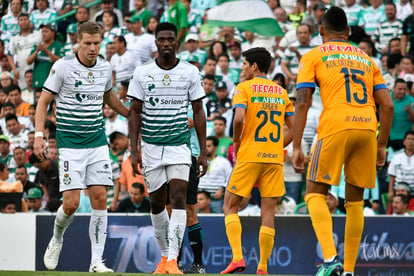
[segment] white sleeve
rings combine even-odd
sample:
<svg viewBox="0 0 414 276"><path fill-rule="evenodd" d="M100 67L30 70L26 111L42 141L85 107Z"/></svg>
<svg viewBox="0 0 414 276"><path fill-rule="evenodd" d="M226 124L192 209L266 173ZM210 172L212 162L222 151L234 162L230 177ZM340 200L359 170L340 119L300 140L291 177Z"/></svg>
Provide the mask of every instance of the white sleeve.
<svg viewBox="0 0 414 276"><path fill-rule="evenodd" d="M62 86L63 86L63 82L65 78L65 73L67 72L67 68L65 68L65 60L61 59L60 59L54 63L50 71L49 75L44 84L43 88L47 91L52 93L57 94L59 93Z"/></svg>
<svg viewBox="0 0 414 276"><path fill-rule="evenodd" d="M391 176L396 176L396 165L398 156L394 155L390 162L389 166L388 167L388 175Z"/></svg>
<svg viewBox="0 0 414 276"><path fill-rule="evenodd" d="M189 89L189 100L192 101L198 100L203 98L205 97L205 93L201 85L201 77L195 66L193 66L191 73L191 81Z"/></svg>
<svg viewBox="0 0 414 276"><path fill-rule="evenodd" d="M140 83L141 69L143 67L139 66L136 68L135 68L134 72L130 81L129 84L127 96L131 98L136 99L143 101L145 100L145 92Z"/></svg>

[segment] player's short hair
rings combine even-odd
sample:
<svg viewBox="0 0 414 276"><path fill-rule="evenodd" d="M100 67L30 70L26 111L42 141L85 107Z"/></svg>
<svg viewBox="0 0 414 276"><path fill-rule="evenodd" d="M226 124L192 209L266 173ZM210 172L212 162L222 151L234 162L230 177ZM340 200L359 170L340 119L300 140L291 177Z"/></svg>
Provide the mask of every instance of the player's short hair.
<svg viewBox="0 0 414 276"><path fill-rule="evenodd" d="M134 182L132 185L133 188L139 189L141 194L145 193L145 188L143 184L138 182Z"/></svg>
<svg viewBox="0 0 414 276"><path fill-rule="evenodd" d="M218 120L223 122L225 126L227 122L227 121L225 117L221 116L216 116L213 121L214 121Z"/></svg>
<svg viewBox="0 0 414 276"><path fill-rule="evenodd" d="M218 147L219 141L217 137L213 136L208 136L206 139L206 141L212 141L214 147Z"/></svg>
<svg viewBox="0 0 414 276"><path fill-rule="evenodd" d="M16 115L14 114L8 114L7 116L6 114L5 121L7 122L12 120L16 120L18 123L18 119Z"/></svg>
<svg viewBox="0 0 414 276"><path fill-rule="evenodd" d="M325 28L327 31L335 33L346 33L348 29L348 26L347 17L345 13L342 8L334 6L333 6L326 12L322 19L322 24Z"/></svg>
<svg viewBox="0 0 414 276"><path fill-rule="evenodd" d="M256 47L250 49L243 52L242 51L242 55L249 64L252 65L256 63L260 72L267 73L269 69L271 62L272 58L270 54L265 48L261 47Z"/></svg>
<svg viewBox="0 0 414 276"><path fill-rule="evenodd" d="M173 24L169 22L164 22L159 24L158 24L155 31L155 37L157 37L159 32L162 31L173 31L175 34L176 37L178 32L177 29L177 27Z"/></svg>
<svg viewBox="0 0 414 276"><path fill-rule="evenodd" d="M109 140L111 144L116 140L121 138L126 137L124 134L118 131L116 131L112 132L109 136Z"/></svg>
<svg viewBox="0 0 414 276"><path fill-rule="evenodd" d="M397 78L395 81L394 85L394 89L396 87L398 83L405 83L406 85L406 81L405 80L401 78Z"/></svg>
<svg viewBox="0 0 414 276"><path fill-rule="evenodd" d="M205 76L204 74L203 80L206 79L210 80L215 81L215 76L211 74L206 74Z"/></svg>
<svg viewBox="0 0 414 276"><path fill-rule="evenodd" d="M101 34L101 28L99 24L95 22L89 21L81 24L80 25L78 31L78 35L79 39L82 39L83 32L91 35L97 34Z"/></svg>
<svg viewBox="0 0 414 276"><path fill-rule="evenodd" d="M116 39L121 43L123 43L126 48L127 44L125 37L122 35L118 35L120 36L115 36L114 39Z"/></svg>
<svg viewBox="0 0 414 276"><path fill-rule="evenodd" d="M217 62L220 58L220 57L224 57L228 60L226 61L230 61L229 55L225 53L220 53L217 58Z"/></svg>
<svg viewBox="0 0 414 276"><path fill-rule="evenodd" d="M387 61L387 68L390 69L394 69L396 65L400 63L402 58L402 55L398 53L394 53L389 55L388 54Z"/></svg>
<svg viewBox="0 0 414 276"><path fill-rule="evenodd" d="M405 133L404 137L404 141L408 135L414 135L414 130L409 130Z"/></svg>

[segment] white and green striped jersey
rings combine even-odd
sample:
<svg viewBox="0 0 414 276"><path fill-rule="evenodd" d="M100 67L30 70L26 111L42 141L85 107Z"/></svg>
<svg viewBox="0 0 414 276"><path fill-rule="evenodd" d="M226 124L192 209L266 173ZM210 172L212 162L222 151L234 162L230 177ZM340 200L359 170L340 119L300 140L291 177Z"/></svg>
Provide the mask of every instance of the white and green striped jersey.
<svg viewBox="0 0 414 276"><path fill-rule="evenodd" d="M121 29L118 27L114 27L109 30L105 31L103 36L108 39L112 42L113 41L115 36L117 36L121 35Z"/></svg>
<svg viewBox="0 0 414 276"><path fill-rule="evenodd" d="M136 67L141 64L141 63L140 59L134 57L133 53L128 50L126 50L121 56L117 53L116 53L112 56L110 61L112 68L112 69L115 73L115 80L118 84L119 83L123 81L129 81Z"/></svg>
<svg viewBox="0 0 414 276"><path fill-rule="evenodd" d="M349 27L350 26L358 26L358 23L359 19L362 15L363 9L365 9L361 6L357 4L355 4L351 6L344 6L343 9L347 17Z"/></svg>
<svg viewBox="0 0 414 276"><path fill-rule="evenodd" d="M8 32L13 36L20 32L20 28L18 25L18 18L13 16L14 15L10 13L1 18L1 31L4 32Z"/></svg>
<svg viewBox="0 0 414 276"><path fill-rule="evenodd" d="M90 67L84 65L80 61L77 55L71 55L63 58L55 62L44 85L45 91L55 94L55 98L57 111L56 121L57 131L56 135L58 148L92 148L107 145L103 119L102 109L104 93L111 91L112 85L112 70L110 64L99 56L95 65Z"/></svg>
<svg viewBox="0 0 414 276"><path fill-rule="evenodd" d="M390 22L387 20L380 23L377 27L374 33L373 37L376 42L377 42L375 46L378 51L382 51L383 49L387 47L390 40L395 37L401 38L402 34L403 23L401 20L397 19L396 21Z"/></svg>
<svg viewBox="0 0 414 276"><path fill-rule="evenodd" d="M366 33L371 36L374 32L379 23L386 20L387 19L385 13L385 6L386 5L382 4L376 9L375 9L371 6L364 9L362 12L358 25L363 27Z"/></svg>
<svg viewBox="0 0 414 276"><path fill-rule="evenodd" d="M73 55L74 54L74 50L79 47L78 43L72 44L71 42L67 42L66 44L65 42L64 48L64 52L65 56Z"/></svg>
<svg viewBox="0 0 414 276"><path fill-rule="evenodd" d="M299 60L300 60L297 55L288 48L284 51L284 55L282 57L282 62L287 62L288 64L289 69L292 74L296 75L298 74L299 66ZM296 48L300 54L302 56L309 51L315 47L311 46L302 46L298 43L300 42L296 42L291 45Z"/></svg>
<svg viewBox="0 0 414 276"><path fill-rule="evenodd" d="M37 9L32 11L29 18L33 25L35 29L39 29L41 24L45 24L54 19L57 18L58 14L55 10L48 8L42 13Z"/></svg>
<svg viewBox="0 0 414 276"><path fill-rule="evenodd" d="M188 14L188 32L191 33L198 33L201 26L203 22L202 21L202 17L201 13L197 10L192 8Z"/></svg>
<svg viewBox="0 0 414 276"><path fill-rule="evenodd" d="M143 141L150 144L168 146L189 144L190 140L190 134L188 128L188 122L187 115L189 102L201 99L205 96L204 90L202 89L200 75L197 68L189 63L181 60L172 68L168 70L159 67L155 60L137 67L130 82L128 93L129 97L143 102L142 120L141 131Z"/></svg>
<svg viewBox="0 0 414 276"><path fill-rule="evenodd" d="M203 66L208 55L207 52L201 49L196 49L195 51L191 53L187 50L183 51L178 54L178 57L183 60L188 61L189 57L192 55L198 56L199 62L200 63L202 67Z"/></svg>

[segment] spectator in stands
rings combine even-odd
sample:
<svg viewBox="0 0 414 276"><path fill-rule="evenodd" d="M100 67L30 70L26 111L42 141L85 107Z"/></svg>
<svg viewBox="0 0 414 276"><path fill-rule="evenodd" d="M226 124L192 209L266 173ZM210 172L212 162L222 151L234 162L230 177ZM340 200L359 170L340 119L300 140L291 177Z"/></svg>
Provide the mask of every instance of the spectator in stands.
<svg viewBox="0 0 414 276"><path fill-rule="evenodd" d="M379 23L384 21L387 19L385 13L385 5L383 4L383 0L370 0L370 2L371 6L369 6L363 10L360 16L358 23L358 25L362 27L369 36L373 35L375 30Z"/></svg>
<svg viewBox="0 0 414 276"><path fill-rule="evenodd" d="M87 7L83 6L79 6L76 11L75 16L76 21L77 19L77 27L81 24L88 21L89 19L89 9Z"/></svg>
<svg viewBox="0 0 414 276"><path fill-rule="evenodd" d="M403 142L404 149L395 153L392 158L388 168L389 182L389 199L391 200L394 195L395 186L399 183L407 183L410 188L410 194L414 195L414 135L414 131L410 129L406 132L404 137Z"/></svg>
<svg viewBox="0 0 414 276"><path fill-rule="evenodd" d="M34 104L34 90L32 86L33 76L33 71L34 70L30 69L26 71L25 70L24 77L25 85L22 87L26 87L21 90L21 97L23 100L23 101L27 102L32 105Z"/></svg>
<svg viewBox="0 0 414 276"><path fill-rule="evenodd" d="M309 51L313 48L310 44L311 33L311 29L309 25L300 24L296 31L298 42L293 43L289 48L284 51L282 58L281 67L283 72L288 78L288 82L290 86L288 86L288 92L292 89L289 87L294 87L296 80L299 67L299 61L303 54Z"/></svg>
<svg viewBox="0 0 414 276"><path fill-rule="evenodd" d="M13 83L13 77L9 71L3 71L0 76L0 80L1 88L4 89L12 85ZM5 55L1 55L3 56L0 56L0 60L1 60L3 66L3 61L7 61L7 57Z"/></svg>
<svg viewBox="0 0 414 276"><path fill-rule="evenodd" d="M157 49L155 43L155 39L154 35L149 34L142 31L142 24L141 19L138 15L133 15L128 21L131 31L131 32L125 35L127 49L131 51L134 54L135 58L140 59L141 63L149 61L158 56Z"/></svg>
<svg viewBox="0 0 414 276"><path fill-rule="evenodd" d="M26 148L28 144L28 131L20 125L16 115L12 114L8 114L5 119L6 121L6 126L9 134L8 137L10 140L10 149L12 150L17 147L19 147Z"/></svg>
<svg viewBox="0 0 414 276"><path fill-rule="evenodd" d="M0 163L3 163L9 166L13 156L12 152L10 150L10 141L8 137L4 135L0 135Z"/></svg>
<svg viewBox="0 0 414 276"><path fill-rule="evenodd" d="M51 198L59 199L62 197L62 193L59 190L58 166L56 161L45 159L42 162L33 152L29 158L29 162L34 166L39 169L39 171L36 177L35 183L37 183L41 186L47 202L49 202Z"/></svg>
<svg viewBox="0 0 414 276"><path fill-rule="evenodd" d="M15 169L19 166L25 166L27 161L26 151L25 148L23 148L19 146L18 146L14 148L13 153L13 158L10 163L9 167L10 173L10 177L14 182L15 180Z"/></svg>
<svg viewBox="0 0 414 276"><path fill-rule="evenodd" d="M1 207L1 213L4 214L12 214L16 213L16 204L14 202L10 201L5 201Z"/></svg>
<svg viewBox="0 0 414 276"><path fill-rule="evenodd" d="M154 16L151 16L149 20L149 22L146 29L146 32L150 34L155 35L155 30L157 26L159 23L158 18Z"/></svg>
<svg viewBox="0 0 414 276"><path fill-rule="evenodd" d="M212 213L223 213L224 194L225 188L231 175L232 169L231 163L225 157L221 156L216 153L218 149L219 144L219 140L214 136L208 136L206 139L206 143L207 159L209 163L209 168L206 174L200 178L199 187L198 185L199 190L204 190L210 193L211 198L211 202L210 206Z"/></svg>
<svg viewBox="0 0 414 276"><path fill-rule="evenodd" d="M401 38L401 53L404 57L407 54L414 54L414 47L411 45L414 45L414 27L413 29L414 21L414 14L412 11L411 16L406 17L403 22L403 34ZM409 0L412 8L414 4L414 0ZM408 45L410 45L409 49Z"/></svg>
<svg viewBox="0 0 414 276"><path fill-rule="evenodd" d="M210 193L206 191L202 190L197 193L197 204L196 202L197 212L200 213L212 213L211 208L210 210L211 198Z"/></svg>
<svg viewBox="0 0 414 276"><path fill-rule="evenodd" d="M42 204L42 200L43 194L42 190L36 187L29 189L27 193L27 205L29 210L33 212L41 212L43 211Z"/></svg>
<svg viewBox="0 0 414 276"><path fill-rule="evenodd" d="M102 21L104 32L103 37L109 40L109 41L113 41L114 37L117 36L121 35L121 29L116 25L115 24L116 14L112 11L104 11L103 14Z"/></svg>
<svg viewBox="0 0 414 276"><path fill-rule="evenodd" d="M22 93L20 87L17 85L12 85L4 89L8 95L8 98L10 102L14 104L15 108L16 116L28 116L29 114L29 110L30 104L22 100Z"/></svg>
<svg viewBox="0 0 414 276"><path fill-rule="evenodd" d="M280 7L277 7L274 11L275 16L278 23L284 34L285 33L293 29L294 28L291 22L287 20L287 15L286 10Z"/></svg>
<svg viewBox="0 0 414 276"><path fill-rule="evenodd" d="M120 201L117 211L117 212L140 213L149 213L150 211L150 204L149 200L145 195L145 188L143 184L136 182L132 184L131 190L129 193L129 197L126 198Z"/></svg>
<svg viewBox="0 0 414 276"><path fill-rule="evenodd" d="M239 82L239 75L240 75L239 71L230 68L230 57L225 53L220 53L217 60L218 69L219 69L217 73L221 75L225 76L234 84L240 83Z"/></svg>
<svg viewBox="0 0 414 276"><path fill-rule="evenodd" d="M413 82L414 80L414 60L412 56L408 55L407 55L403 57L402 58L400 62L400 69L399 77L403 79L407 82Z"/></svg>
<svg viewBox="0 0 414 276"><path fill-rule="evenodd" d="M147 4L147 0L134 0L133 3L135 10L134 8L133 13L141 17L142 23L143 23L143 27L146 28L148 26L152 13L146 8Z"/></svg>
<svg viewBox="0 0 414 276"><path fill-rule="evenodd" d="M345 5L343 8L347 17L349 27L350 26L358 26L358 23L359 19L362 15L363 7L358 4L360 3L356 3L356 0L345 0Z"/></svg>
<svg viewBox="0 0 414 276"><path fill-rule="evenodd" d="M389 47L389 54L397 54L401 55L401 38L395 37L389 41L388 49Z"/></svg>
<svg viewBox="0 0 414 276"><path fill-rule="evenodd" d="M207 52L199 48L199 38L197 33L188 33L185 39L185 47L187 49L183 51L178 54L178 57L183 60L188 61L189 57L193 55L197 56L199 60L201 66L203 66L206 58L207 56Z"/></svg>
<svg viewBox="0 0 414 276"><path fill-rule="evenodd" d="M390 138L389 145L394 149L392 150L397 151L404 147L403 141L405 137L407 131L412 129L414 121L414 112L413 108L414 104L414 99L408 95L407 87L407 83L402 79L396 79L394 86L393 91L391 95L394 105L394 117L390 134Z"/></svg>
<svg viewBox="0 0 414 276"><path fill-rule="evenodd" d="M55 41L56 30L55 26L49 23L50 24L43 24L40 26L42 33L42 42L36 46L34 46L31 52L29 57L27 58L27 62L30 66L30 64L34 63L33 82L33 87L35 88L42 87L47 77L54 62L64 56L64 49L63 45L59 42ZM36 0L39 1L47 1L45 0Z"/></svg>
<svg viewBox="0 0 414 276"><path fill-rule="evenodd" d="M124 135L128 135L128 127L126 119L121 116L120 116L112 109L106 104L105 104L103 108L104 121L105 125L105 133L108 138L111 134L112 133L116 131L121 133Z"/></svg>
<svg viewBox="0 0 414 276"><path fill-rule="evenodd" d="M218 60L218 56L223 53L227 53L227 47L225 43L221 41L215 40L211 45L208 51L208 55L212 57L217 61Z"/></svg>
<svg viewBox="0 0 414 276"><path fill-rule="evenodd" d="M159 22L169 22L173 24L177 27L177 49L179 48L181 43L183 42L186 34L188 30L188 22L187 9L181 1L177 0L168 0L167 8L164 12Z"/></svg>
<svg viewBox="0 0 414 276"><path fill-rule="evenodd" d="M1 31L4 32L8 32L12 37L19 33L20 29L18 23L18 18L20 14L22 11L22 5L23 1L21 0L12 0L10 4L10 10L7 15L3 16L1 20Z"/></svg>
<svg viewBox="0 0 414 276"><path fill-rule="evenodd" d="M217 63L216 59L212 56L208 56L205 61L205 63L203 67L203 72L202 70L201 75L204 75L209 74L214 76L216 85L219 81L223 81L226 84L228 91L233 91L235 86L234 85L232 81L226 76L220 73L216 72L216 67Z"/></svg>
<svg viewBox="0 0 414 276"><path fill-rule="evenodd" d="M236 70L239 74L240 76L241 71L241 67L243 63L243 59L244 60L241 53L241 46L240 42L236 41L232 41L229 46L230 58L230 63L229 65L230 69Z"/></svg>
<svg viewBox="0 0 414 276"><path fill-rule="evenodd" d="M103 13L107 11L113 11L116 16L115 18L114 25L117 26L122 27L123 25L123 17L122 12L118 9L114 7L114 1L112 0L103 0L101 3L101 10L96 13L92 21L94 21L101 24L103 23Z"/></svg>
<svg viewBox="0 0 414 276"><path fill-rule="evenodd" d="M40 31L36 30L32 30L31 23L29 19L29 14L21 13L18 17L18 23L20 31L11 38L9 45L9 54L8 58L15 78L19 80L19 85L22 89L26 88L27 84L25 77L26 77L25 72L33 68L33 66L27 64L27 59L30 54L33 47L41 43L42 37ZM33 95L31 101L33 103ZM15 2L20 1L18 0L14 0ZM16 60L13 59L16 57Z"/></svg>
<svg viewBox="0 0 414 276"><path fill-rule="evenodd" d="M110 62L112 57L116 52L116 49L114 44L112 43L114 42L108 42L105 47L106 60Z"/></svg>
<svg viewBox="0 0 414 276"><path fill-rule="evenodd" d="M143 176L142 175L141 169L142 168L138 167L138 171L141 173L133 175L133 173L131 161L131 155L129 155L127 159L125 159L122 163L121 170L121 174L119 179L120 187L120 195L124 194L123 193L131 191L132 184L136 182L138 182L144 184ZM145 191L145 194L148 195L147 191Z"/></svg>
<svg viewBox="0 0 414 276"><path fill-rule="evenodd" d="M65 56L71 55L77 53L78 49L78 45L77 40L78 39L77 32L77 24L75 23L71 23L73 24L69 24L66 30L66 32L68 36L69 39L67 41L64 46L64 50Z"/></svg>
<svg viewBox="0 0 414 276"><path fill-rule="evenodd" d="M210 100L216 100L217 98L217 97L214 91L215 85L215 80L214 75L209 74L205 74L203 77L203 80L202 85L204 90L206 94L206 98L202 100L205 104L206 103Z"/></svg>
<svg viewBox="0 0 414 276"><path fill-rule="evenodd" d="M129 81L131 78L134 71L137 66L141 64L140 60L134 57L134 55L131 51L127 50L127 43L124 36L115 36L113 40L113 44L115 48L116 52L111 58L110 62L112 66L113 86L119 88L122 81Z"/></svg>
<svg viewBox="0 0 414 276"><path fill-rule="evenodd" d="M409 199L408 209L412 211L414 211L414 197L410 196L410 188L409 184L404 182L399 182L401 183L396 183L396 185L394 185L395 195L400 195L407 196ZM387 214L392 214L393 208L393 206L392 201L391 201Z"/></svg>
<svg viewBox="0 0 414 276"><path fill-rule="evenodd" d="M399 38L402 36L402 32L403 22L396 17L396 6L393 2L385 4L385 12L387 19L379 23L376 28L373 37L374 42L375 40L375 46L378 51L382 54L386 54L389 50L388 45L389 41L393 38Z"/></svg>
<svg viewBox="0 0 414 276"><path fill-rule="evenodd" d="M28 177L29 177L27 169L25 166L26 165L19 165L15 168L14 172L14 176L16 181L20 181L23 185L23 189L24 195L23 195L25 198L28 192L31 188L37 187L36 184L29 180Z"/></svg>
<svg viewBox="0 0 414 276"><path fill-rule="evenodd" d="M7 164L3 163L0 163L0 179L1 181L12 182L10 181L9 180L9 170Z"/></svg>
<svg viewBox="0 0 414 276"><path fill-rule="evenodd" d="M412 15L413 11L411 7L411 1L409 0L400 0L395 2L397 13L397 18L402 21L403 21L408 17Z"/></svg>
<svg viewBox="0 0 414 276"><path fill-rule="evenodd" d="M225 131L227 126L227 119L221 116L217 116L219 117L214 118L214 130L215 136L218 140L217 150L216 153L218 156L227 157L227 152L228 148L233 142L233 140L225 135Z"/></svg>
<svg viewBox="0 0 414 276"><path fill-rule="evenodd" d="M328 193L326 197L327 204L330 212L330 214L344 214L339 210L337 208L339 203L338 200L338 196L335 192L331 191L328 191Z"/></svg>
<svg viewBox="0 0 414 276"><path fill-rule="evenodd" d="M41 25L50 23L53 19L57 18L58 14L54 9L49 8L49 1L47 0L35 0L35 8L30 14L30 20L33 26L36 30L42 28ZM55 29L55 24L53 23L52 23L54 27Z"/></svg>
<svg viewBox="0 0 414 276"><path fill-rule="evenodd" d="M295 7L293 9L288 15L288 20L291 21L294 28L297 28L300 23L306 16L306 9L307 1L305 0L297 0L296 3Z"/></svg>
<svg viewBox="0 0 414 276"><path fill-rule="evenodd" d="M54 160L56 161L58 156L56 155L58 155L57 152L57 148L55 147L51 147L49 146L46 157L50 160Z"/></svg>
<svg viewBox="0 0 414 276"><path fill-rule="evenodd" d="M109 139L110 145L113 155L118 157L118 163L121 164L129 155L130 154L128 148L129 141L127 136L124 134L118 131L114 131L109 135Z"/></svg>
<svg viewBox="0 0 414 276"><path fill-rule="evenodd" d="M414 212L408 209L409 200L408 196L402 195L396 195L393 199L393 215L400 215L409 216L414 215Z"/></svg>
<svg viewBox="0 0 414 276"><path fill-rule="evenodd" d="M373 59L378 68L381 68L381 62L377 57L377 51L373 42L370 38L363 38L359 43L359 48L362 50L369 56Z"/></svg>
<svg viewBox="0 0 414 276"><path fill-rule="evenodd" d="M187 11L188 25L188 33L193 33L198 34L201 26L203 22L202 15L200 11L191 7L191 4L192 0L180 0L184 5L185 6Z"/></svg>
<svg viewBox="0 0 414 276"><path fill-rule="evenodd" d="M398 77L400 72L400 65L399 65L402 58L401 54L389 54L387 58L387 71L382 74L385 81L390 92L392 91L394 87L395 81Z"/></svg>
<svg viewBox="0 0 414 276"><path fill-rule="evenodd" d="M206 105L207 109L207 119L210 120L214 120L217 116L221 116L230 109L231 109L232 103L231 98L230 100L229 95L226 84L223 81L219 81L216 86L215 92L216 96L216 100L209 100Z"/></svg>

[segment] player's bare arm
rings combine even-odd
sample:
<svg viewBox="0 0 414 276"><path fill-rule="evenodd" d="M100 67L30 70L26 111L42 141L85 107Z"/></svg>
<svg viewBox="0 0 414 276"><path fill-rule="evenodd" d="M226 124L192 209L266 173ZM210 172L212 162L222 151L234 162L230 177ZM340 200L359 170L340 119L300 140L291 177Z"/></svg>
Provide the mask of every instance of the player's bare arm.
<svg viewBox="0 0 414 276"><path fill-rule="evenodd" d="M54 97L54 95L43 91L40 97L36 108L35 123L36 128L35 129L35 133L43 133L44 129L44 125L47 112L47 109L49 105L52 101ZM34 148L34 152L37 157L41 160L45 160L46 146L42 136L39 136L35 135Z"/></svg>
<svg viewBox="0 0 414 276"><path fill-rule="evenodd" d="M293 151L292 164L294 168L297 173L304 173L304 155L301 149L301 143L304 130L306 123L308 110L311 104L312 89L308 88L301 88L297 90L297 97L295 107L295 114L293 120Z"/></svg>
<svg viewBox="0 0 414 276"><path fill-rule="evenodd" d="M394 106L389 92L385 89L379 89L374 92L374 97L375 103L380 106L380 129L378 137L377 160L377 166L380 167L384 166L385 162L386 155L385 151L392 124L393 117L394 113Z"/></svg>
<svg viewBox="0 0 414 276"><path fill-rule="evenodd" d="M140 173L138 169L138 163L141 168L141 163L142 161L141 156L141 152L139 140L141 129L141 124L142 102L133 98L129 111L128 118L128 125L130 137L131 153L132 158L131 159L131 163L133 171L134 176Z"/></svg>
<svg viewBox="0 0 414 276"><path fill-rule="evenodd" d="M288 128L287 132L284 133L284 147L288 146L292 141L293 135L293 116L287 116L286 115L285 120L286 125Z"/></svg>
<svg viewBox="0 0 414 276"><path fill-rule="evenodd" d="M206 174L207 168L206 146L206 118L201 100L197 100L192 102L193 114L194 124L196 131L200 147L200 154L198 158L197 164L197 168L198 178ZM200 165L203 168L200 172Z"/></svg>
<svg viewBox="0 0 414 276"><path fill-rule="evenodd" d="M244 125L244 123L245 109L239 107L235 109L235 114L233 124L233 139L234 153L236 157L236 161L237 159L237 154L240 147L241 141L241 136L243 131Z"/></svg>
<svg viewBox="0 0 414 276"><path fill-rule="evenodd" d="M126 119L128 116L128 108L125 107L125 106L119 99L116 95L117 94L112 93L112 91L109 91L104 94L104 103L108 104L111 108L119 114L125 117Z"/></svg>

